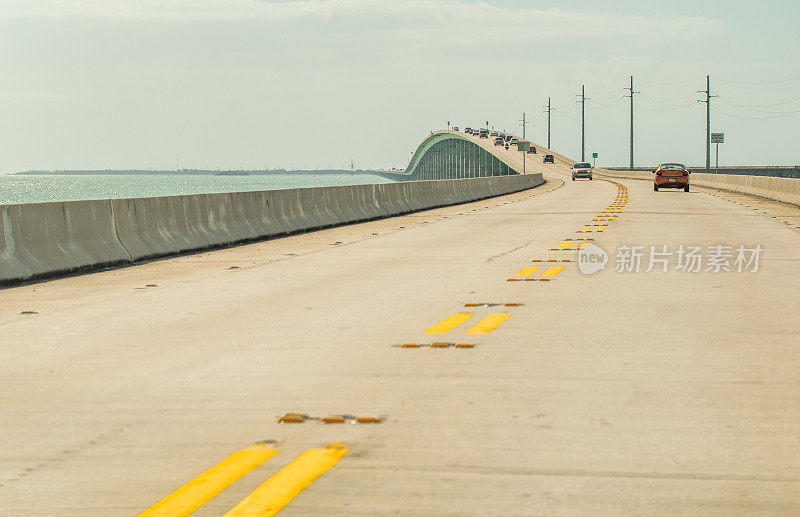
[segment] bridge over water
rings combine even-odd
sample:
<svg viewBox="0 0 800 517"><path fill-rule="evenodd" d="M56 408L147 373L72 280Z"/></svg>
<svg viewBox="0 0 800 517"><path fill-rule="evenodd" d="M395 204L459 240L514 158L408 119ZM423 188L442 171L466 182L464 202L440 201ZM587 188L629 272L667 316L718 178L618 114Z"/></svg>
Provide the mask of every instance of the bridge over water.
<svg viewBox="0 0 800 517"><path fill-rule="evenodd" d="M50 210L54 226L37 228L36 242L18 236L30 208L5 208L0 261L22 255L23 243L33 258L54 254L89 253L77 238L99 237L114 250L114 228L120 243L160 246L164 256L195 248L189 243L167 247L182 234L209 240L246 227L276 232L271 239L0 290L0 514L29 516L144 515L381 515L800 515L800 389L798 340L800 207L764 198L793 199L797 179L775 178L724 184L697 174L691 191L653 192L647 173L599 172L594 181L570 181L568 158L556 154L556 164L542 164L540 154L526 156L525 175L521 175L523 155L468 136L440 132L423 140L407 171L412 179L385 190L316 190L287 199L251 194L232 197L108 204L117 220L107 233L59 229L57 214L96 213L63 206ZM608 260L604 271L580 270L578 261L582 247ZM135 232L134 223L148 224L156 209L183 222ZM466 201L517 181L510 194L447 206L441 200ZM699 246L700 267L686 267L686 251ZM348 224L323 228L325 216ZM737 262L740 246L749 260Z"/></svg>
<svg viewBox="0 0 800 517"><path fill-rule="evenodd" d="M480 145L480 140L463 133L448 130L435 132L423 140L416 150L404 172L395 174L386 174L387 177L400 180L460 179L493 176L503 176L521 173L523 170L517 170L516 165L491 147Z"/></svg>

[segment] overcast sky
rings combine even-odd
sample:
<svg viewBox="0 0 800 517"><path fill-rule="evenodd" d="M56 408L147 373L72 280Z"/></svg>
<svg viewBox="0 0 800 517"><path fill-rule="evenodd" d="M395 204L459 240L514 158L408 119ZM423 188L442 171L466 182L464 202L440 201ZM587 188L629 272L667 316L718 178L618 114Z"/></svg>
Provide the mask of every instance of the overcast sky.
<svg viewBox="0 0 800 517"><path fill-rule="evenodd" d="M800 1L694 1L646 2L630 0L493 1L443 0L0 0L0 173L32 169L174 168L178 154L181 168L338 168L354 160L356 168L404 167L422 137L448 123L477 126L488 120L494 127L522 132L517 123L524 111L529 121L528 138L546 144L546 119L542 109L550 95L553 103L552 142L557 151L580 158L580 110L575 101L583 83L587 90L587 152L599 152L601 164L628 164L629 105L622 89L636 76L637 163L644 165L670 160L696 165L705 161L705 105L696 102L710 73L713 95L712 130L726 132L720 164L800 164L800 29Z"/></svg>

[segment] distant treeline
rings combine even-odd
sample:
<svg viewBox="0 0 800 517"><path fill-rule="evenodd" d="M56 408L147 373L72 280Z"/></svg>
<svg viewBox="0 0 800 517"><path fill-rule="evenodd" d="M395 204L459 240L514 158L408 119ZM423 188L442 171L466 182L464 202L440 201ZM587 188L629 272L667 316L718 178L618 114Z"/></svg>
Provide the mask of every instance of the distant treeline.
<svg viewBox="0 0 800 517"><path fill-rule="evenodd" d="M257 175L280 174L375 174L377 171L360 169L350 170L321 169L317 170L289 170L283 169L261 170L216 170L194 169L169 170L115 169L107 169L105 170L33 170L17 172L16 175Z"/></svg>

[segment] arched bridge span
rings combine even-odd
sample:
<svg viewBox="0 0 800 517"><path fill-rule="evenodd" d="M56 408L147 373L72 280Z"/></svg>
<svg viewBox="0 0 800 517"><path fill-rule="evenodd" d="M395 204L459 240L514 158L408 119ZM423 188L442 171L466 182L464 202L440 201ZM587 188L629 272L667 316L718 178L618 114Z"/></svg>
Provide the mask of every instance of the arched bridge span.
<svg viewBox="0 0 800 517"><path fill-rule="evenodd" d="M457 179L481 177L515 175L519 173L514 167L468 138L454 131L440 131L432 134L421 143L413 155L409 164L405 171L400 173L389 173L385 175L398 180L428 180Z"/></svg>

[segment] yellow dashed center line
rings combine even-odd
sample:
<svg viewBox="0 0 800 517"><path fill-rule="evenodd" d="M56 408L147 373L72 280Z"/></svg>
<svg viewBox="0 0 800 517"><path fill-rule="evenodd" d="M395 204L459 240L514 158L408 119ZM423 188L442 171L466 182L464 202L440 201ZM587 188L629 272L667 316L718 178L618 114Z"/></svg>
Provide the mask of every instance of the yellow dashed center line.
<svg viewBox="0 0 800 517"><path fill-rule="evenodd" d="M486 334L494 330L502 324L507 319L512 315L509 314L492 314L486 317L473 327L466 331L467 334Z"/></svg>
<svg viewBox="0 0 800 517"><path fill-rule="evenodd" d="M541 275L543 277L554 277L558 275L559 273L565 269L564 266L552 266L545 270Z"/></svg>
<svg viewBox="0 0 800 517"><path fill-rule="evenodd" d="M303 490L307 487L317 478L336 464L348 451L340 444L335 444L324 448L307 450L278 472L263 483L226 513L223 517L266 517L275 515Z"/></svg>
<svg viewBox="0 0 800 517"><path fill-rule="evenodd" d="M279 452L280 450L259 445L253 446L236 452L216 465L191 480L137 516L140 517L184 517L189 515L251 470L257 467Z"/></svg>
<svg viewBox="0 0 800 517"><path fill-rule="evenodd" d="M523 277L532 275L534 273L540 269L540 266L530 266L524 268L517 272L514 276L519 277Z"/></svg>
<svg viewBox="0 0 800 517"><path fill-rule="evenodd" d="M448 317L425 331L426 334L445 333L460 325L472 317L473 313L457 313Z"/></svg>

